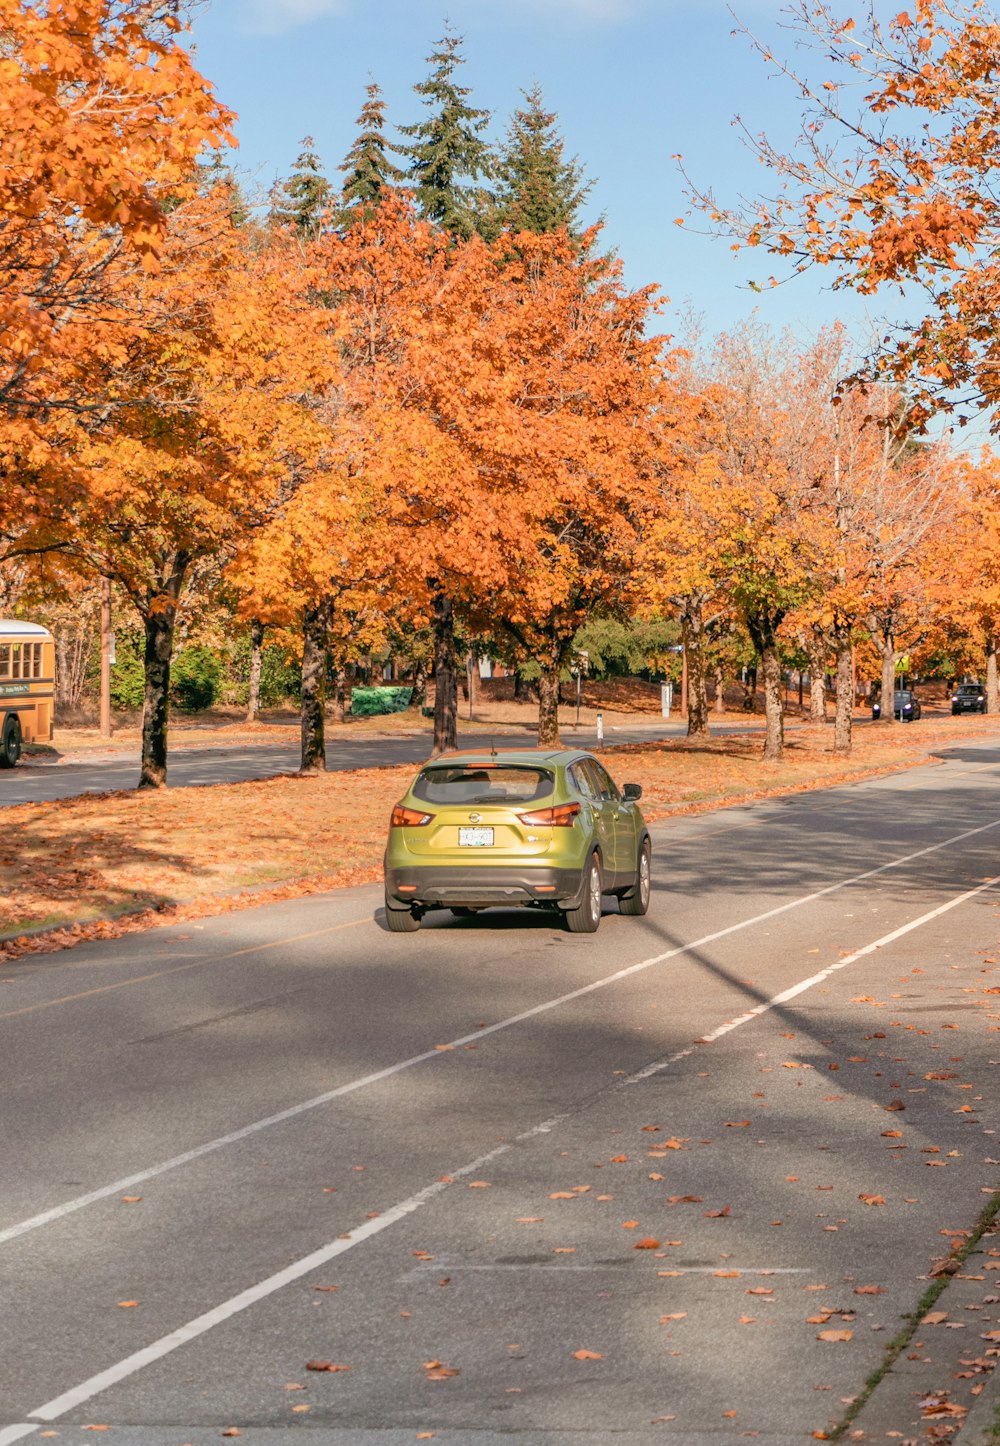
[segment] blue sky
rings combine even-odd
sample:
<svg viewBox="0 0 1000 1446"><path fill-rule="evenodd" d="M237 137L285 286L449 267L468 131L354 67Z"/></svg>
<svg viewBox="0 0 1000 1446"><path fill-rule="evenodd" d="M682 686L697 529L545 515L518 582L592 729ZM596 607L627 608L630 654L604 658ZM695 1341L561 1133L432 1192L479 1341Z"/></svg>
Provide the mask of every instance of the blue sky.
<svg viewBox="0 0 1000 1446"><path fill-rule="evenodd" d="M804 341L839 315L863 339L892 298L878 302L873 316L852 296L823 289L829 274L810 276L757 296L745 286L748 278L765 279L773 268L761 252L732 253L727 242L680 230L674 221L687 207L674 154L680 151L691 174L726 200L766 184L767 175L744 149L732 124L735 115L785 141L794 140L799 116L798 97L787 84L768 75L722 0L209 0L195 17L193 32L200 68L239 115L240 167L263 189L288 173L305 135L312 135L331 179L354 138L356 118L370 78L383 87L391 123L411 123L423 113L411 87L428 73L427 57L448 21L465 37L463 79L472 89L472 102L494 112L494 132L501 136L523 89L539 81L548 107L558 113L566 143L596 183L589 203L593 218L605 214L607 240L622 257L629 286L657 282L671 301L661 325L676 333L685 305L702 314L708 334L730 328L755 310L777 329L790 324ZM775 0L733 0L740 19L757 33L775 37L782 54L793 56L792 39L775 28L782 8Z"/></svg>

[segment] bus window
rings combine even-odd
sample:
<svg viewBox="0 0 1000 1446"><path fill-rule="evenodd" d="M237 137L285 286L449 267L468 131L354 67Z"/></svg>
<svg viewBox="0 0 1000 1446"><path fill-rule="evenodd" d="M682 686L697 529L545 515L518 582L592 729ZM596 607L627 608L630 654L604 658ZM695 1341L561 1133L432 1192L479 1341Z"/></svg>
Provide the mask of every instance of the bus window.
<svg viewBox="0 0 1000 1446"><path fill-rule="evenodd" d="M42 644L37 642L32 644L32 677L36 679L41 678L42 674Z"/></svg>
<svg viewBox="0 0 1000 1446"><path fill-rule="evenodd" d="M0 644L0 678L10 678L10 644Z"/></svg>
<svg viewBox="0 0 1000 1446"><path fill-rule="evenodd" d="M22 644L16 643L12 645L12 669L11 676L15 679L21 679Z"/></svg>

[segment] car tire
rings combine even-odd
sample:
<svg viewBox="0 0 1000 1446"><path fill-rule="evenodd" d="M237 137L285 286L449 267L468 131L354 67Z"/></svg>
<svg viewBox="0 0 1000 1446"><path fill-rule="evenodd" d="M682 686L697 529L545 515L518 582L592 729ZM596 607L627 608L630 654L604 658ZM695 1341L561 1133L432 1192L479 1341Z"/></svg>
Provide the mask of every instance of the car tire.
<svg viewBox="0 0 1000 1446"><path fill-rule="evenodd" d="M16 718L9 718L5 724L0 742L0 768L14 768L21 754L22 740L20 725Z"/></svg>
<svg viewBox="0 0 1000 1446"><path fill-rule="evenodd" d="M599 927L601 916L601 893L602 893L600 860L597 854L593 852L584 871L582 891L579 906L564 909L565 922L570 932L579 933L595 933Z"/></svg>
<svg viewBox="0 0 1000 1446"><path fill-rule="evenodd" d="M388 930L395 933L408 933L417 931L420 926L420 917L410 908L402 908L391 906L387 898L385 904L385 917Z"/></svg>
<svg viewBox="0 0 1000 1446"><path fill-rule="evenodd" d="M641 917L647 913L650 899L651 867L651 845L648 838L643 840L638 856L636 872L636 883L627 896L620 898L619 905L621 914L632 917Z"/></svg>

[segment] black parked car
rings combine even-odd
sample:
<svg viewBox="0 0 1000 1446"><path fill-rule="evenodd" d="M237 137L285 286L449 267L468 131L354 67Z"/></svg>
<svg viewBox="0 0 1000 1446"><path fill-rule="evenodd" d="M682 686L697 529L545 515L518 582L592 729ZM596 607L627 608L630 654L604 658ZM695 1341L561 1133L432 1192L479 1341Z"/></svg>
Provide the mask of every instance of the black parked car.
<svg viewBox="0 0 1000 1446"><path fill-rule="evenodd" d="M911 690L898 689L893 692L893 705L895 718L905 721L913 721L921 717L921 706L919 701ZM875 701L872 707L872 719L879 719L881 715L881 702Z"/></svg>
<svg viewBox="0 0 1000 1446"><path fill-rule="evenodd" d="M951 705L952 715L971 712L986 713L986 701L984 689L978 683L964 683L958 685L952 694Z"/></svg>

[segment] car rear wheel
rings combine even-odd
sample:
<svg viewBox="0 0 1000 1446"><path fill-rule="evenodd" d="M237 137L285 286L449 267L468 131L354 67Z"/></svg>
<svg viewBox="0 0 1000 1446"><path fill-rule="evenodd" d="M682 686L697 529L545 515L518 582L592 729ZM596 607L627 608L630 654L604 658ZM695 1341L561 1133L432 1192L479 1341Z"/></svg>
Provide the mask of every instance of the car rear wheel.
<svg viewBox="0 0 1000 1446"><path fill-rule="evenodd" d="M620 899L619 908L623 915L635 917L644 916L648 910L650 897L651 869L651 847L649 839L645 839L641 846L637 862L636 882L629 895Z"/></svg>
<svg viewBox="0 0 1000 1446"><path fill-rule="evenodd" d="M420 926L420 917L410 908L400 908L391 906L386 898L385 909L386 924L389 932L406 933L417 931Z"/></svg>
<svg viewBox="0 0 1000 1446"><path fill-rule="evenodd" d="M574 908L568 908L564 911L566 923L570 932L581 933L595 933L599 927L601 916L601 871L599 858L596 854L592 854L584 875L584 885L579 905Z"/></svg>

